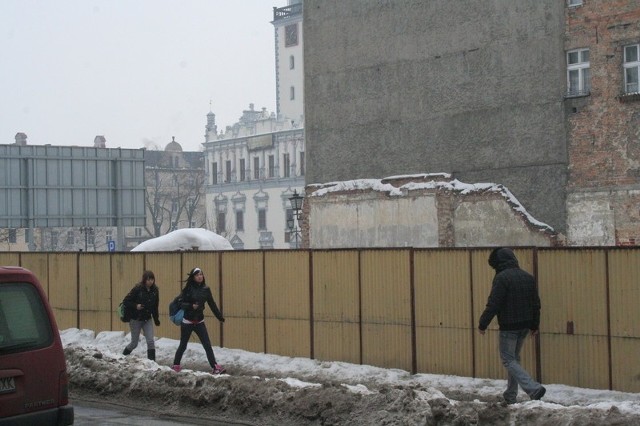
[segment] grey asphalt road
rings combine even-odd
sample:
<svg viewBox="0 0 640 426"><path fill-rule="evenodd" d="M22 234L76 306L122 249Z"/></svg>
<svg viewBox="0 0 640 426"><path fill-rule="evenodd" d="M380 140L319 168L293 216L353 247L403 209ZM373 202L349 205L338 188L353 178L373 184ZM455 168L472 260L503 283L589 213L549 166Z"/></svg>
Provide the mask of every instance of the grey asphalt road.
<svg viewBox="0 0 640 426"><path fill-rule="evenodd" d="M89 426L87 425L110 426L122 425L145 426L165 426L188 425L232 426L243 425L249 425L248 423L238 422L235 423L223 422L211 419L200 419L192 417L170 416L155 416L151 409L147 412L123 406L96 401L90 401L78 399L73 399L71 402L74 408L74 425Z"/></svg>

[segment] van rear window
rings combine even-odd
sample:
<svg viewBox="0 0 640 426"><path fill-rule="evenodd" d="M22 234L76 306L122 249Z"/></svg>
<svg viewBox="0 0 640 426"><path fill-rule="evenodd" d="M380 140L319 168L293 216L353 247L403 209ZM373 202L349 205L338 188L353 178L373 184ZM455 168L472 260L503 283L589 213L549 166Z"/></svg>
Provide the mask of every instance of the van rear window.
<svg viewBox="0 0 640 426"><path fill-rule="evenodd" d="M28 283L3 283L0 287L0 355L21 352L46 347L53 343L53 334L47 312L38 292L34 286Z"/></svg>

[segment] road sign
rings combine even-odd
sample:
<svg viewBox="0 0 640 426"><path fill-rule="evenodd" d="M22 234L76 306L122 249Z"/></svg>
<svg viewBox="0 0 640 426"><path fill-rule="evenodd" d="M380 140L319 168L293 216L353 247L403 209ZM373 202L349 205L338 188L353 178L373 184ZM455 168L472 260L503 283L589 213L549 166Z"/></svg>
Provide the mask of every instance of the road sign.
<svg viewBox="0 0 640 426"><path fill-rule="evenodd" d="M114 240L109 240L108 243L108 251L110 252L114 252L116 247L116 244Z"/></svg>

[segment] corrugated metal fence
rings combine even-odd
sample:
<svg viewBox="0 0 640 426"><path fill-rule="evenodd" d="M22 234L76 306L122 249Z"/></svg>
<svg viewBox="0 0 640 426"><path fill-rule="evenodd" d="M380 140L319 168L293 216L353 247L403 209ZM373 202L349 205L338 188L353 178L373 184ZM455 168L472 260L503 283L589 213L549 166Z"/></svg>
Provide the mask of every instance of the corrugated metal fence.
<svg viewBox="0 0 640 426"><path fill-rule="evenodd" d="M187 272L194 266L201 267L227 320L223 327L208 311L207 324L214 345L260 352L399 368L414 372L493 378L506 377L497 352L497 320L483 337L476 332L477 320L484 307L494 273L486 263L490 249L348 249L344 250L323 250L154 253L0 253L0 265L20 265L37 273L46 289L61 329L75 327L96 330L128 330L128 325L120 322L113 311L146 268L154 271L161 291L161 322L156 335L179 339L179 329L168 322L167 305L179 291ZM522 268L537 276L542 301L541 336L526 343L523 353L523 365L543 382L633 392L640 392L640 308L640 249L606 248L528 248L515 250Z"/></svg>

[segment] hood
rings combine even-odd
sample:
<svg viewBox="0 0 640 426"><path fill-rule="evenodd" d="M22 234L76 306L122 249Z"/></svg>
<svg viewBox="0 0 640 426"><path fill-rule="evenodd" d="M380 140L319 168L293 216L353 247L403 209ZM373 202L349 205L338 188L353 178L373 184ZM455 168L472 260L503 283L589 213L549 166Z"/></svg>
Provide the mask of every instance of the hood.
<svg viewBox="0 0 640 426"><path fill-rule="evenodd" d="M498 272L506 269L519 267L517 259L513 251L509 248L500 247L493 250L490 255L488 261L489 265Z"/></svg>

